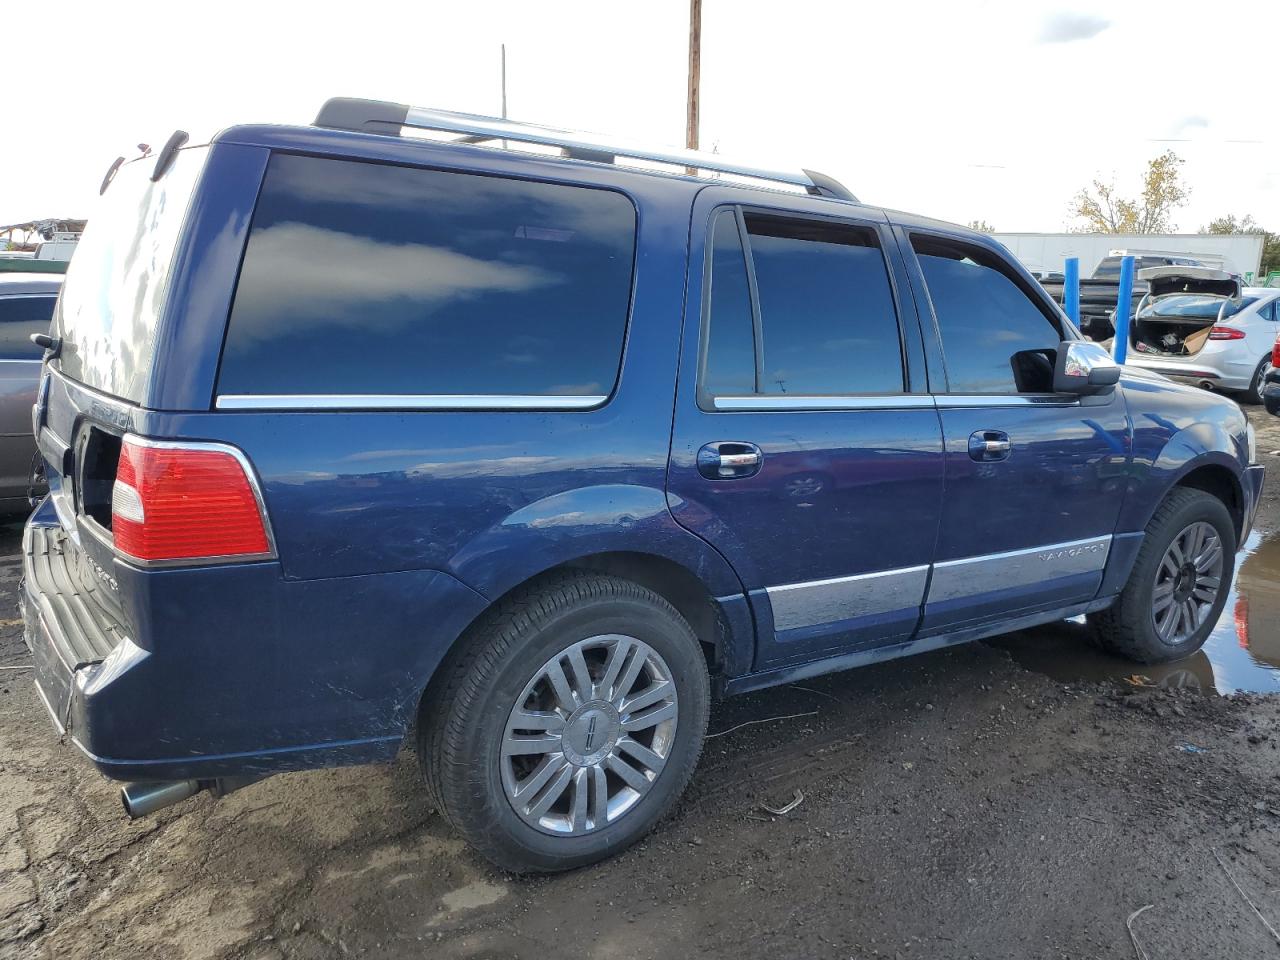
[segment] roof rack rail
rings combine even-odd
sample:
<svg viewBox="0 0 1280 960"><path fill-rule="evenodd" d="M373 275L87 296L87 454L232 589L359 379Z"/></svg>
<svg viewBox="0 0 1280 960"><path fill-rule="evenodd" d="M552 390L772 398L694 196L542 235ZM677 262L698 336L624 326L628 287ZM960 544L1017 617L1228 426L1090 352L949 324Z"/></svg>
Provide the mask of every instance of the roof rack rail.
<svg viewBox="0 0 1280 960"><path fill-rule="evenodd" d="M809 194L856 202L857 198L845 187L833 178L811 170L779 171L730 162L716 154L672 148L651 148L593 135L510 121L505 119L411 106L392 102L349 98L332 98L323 105L314 123L318 127L372 133L399 135L402 127L460 134L459 142L510 141L556 147L568 158L610 163L620 157L670 164L688 169L699 169L800 186Z"/></svg>

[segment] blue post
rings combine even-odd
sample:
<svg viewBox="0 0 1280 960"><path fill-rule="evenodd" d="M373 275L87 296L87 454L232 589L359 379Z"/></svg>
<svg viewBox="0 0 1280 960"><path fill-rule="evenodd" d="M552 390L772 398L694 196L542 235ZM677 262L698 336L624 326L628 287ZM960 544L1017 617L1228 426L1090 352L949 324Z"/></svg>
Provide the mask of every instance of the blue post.
<svg viewBox="0 0 1280 960"><path fill-rule="evenodd" d="M1069 319L1078 327L1080 322L1080 295L1079 258L1073 257L1065 259L1064 274L1064 309Z"/></svg>
<svg viewBox="0 0 1280 960"><path fill-rule="evenodd" d="M1114 319L1115 333L1113 348L1113 358L1119 363L1123 364L1126 358L1129 335L1134 275L1134 256L1124 256L1121 262L1117 307Z"/></svg>

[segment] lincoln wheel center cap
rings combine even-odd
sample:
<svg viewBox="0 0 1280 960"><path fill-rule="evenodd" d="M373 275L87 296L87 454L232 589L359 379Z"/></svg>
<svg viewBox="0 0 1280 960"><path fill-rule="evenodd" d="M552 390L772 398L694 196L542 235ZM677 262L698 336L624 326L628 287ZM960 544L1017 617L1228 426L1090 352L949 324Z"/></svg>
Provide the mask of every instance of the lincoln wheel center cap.
<svg viewBox="0 0 1280 960"><path fill-rule="evenodd" d="M565 758L576 766L591 766L599 763L611 752L619 737L621 730L620 716L616 708L606 701L591 701L578 708L570 715L563 730L561 742Z"/></svg>

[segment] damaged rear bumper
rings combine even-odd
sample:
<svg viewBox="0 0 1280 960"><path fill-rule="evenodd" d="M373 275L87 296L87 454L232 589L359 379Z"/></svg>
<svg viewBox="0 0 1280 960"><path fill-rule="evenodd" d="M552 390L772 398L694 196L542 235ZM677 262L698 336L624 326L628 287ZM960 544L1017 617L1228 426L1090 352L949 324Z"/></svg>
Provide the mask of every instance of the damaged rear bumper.
<svg viewBox="0 0 1280 960"><path fill-rule="evenodd" d="M275 562L195 569L140 570L118 562L110 571L86 565L47 501L34 512L24 535L24 579L21 595L25 640L32 653L37 688L55 726L108 777L119 780L167 781L259 777L278 772L393 759L412 723L422 689L452 641L483 608L484 599L453 578L437 571L412 571L314 581L286 581ZM435 617L421 618L423 597L429 598ZM110 613L113 596L118 598L118 619ZM108 589L114 594L95 599L94 592Z"/></svg>

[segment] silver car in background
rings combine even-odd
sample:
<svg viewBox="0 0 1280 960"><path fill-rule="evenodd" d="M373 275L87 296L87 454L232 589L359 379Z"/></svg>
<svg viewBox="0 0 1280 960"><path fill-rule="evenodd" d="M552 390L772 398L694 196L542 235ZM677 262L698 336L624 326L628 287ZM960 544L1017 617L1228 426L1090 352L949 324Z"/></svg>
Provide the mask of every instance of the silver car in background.
<svg viewBox="0 0 1280 960"><path fill-rule="evenodd" d="M1139 270L1138 277L1149 282L1150 291L1137 308L1131 329L1127 364L1142 367L1174 379L1218 390L1240 392L1244 401L1260 404L1264 378L1280 324L1280 290L1260 287L1241 288L1237 277L1204 267L1171 266Z"/></svg>
<svg viewBox="0 0 1280 960"><path fill-rule="evenodd" d="M31 333L47 333L63 277L59 275L43 273L0 272L0 517L29 512L28 496L36 447L32 431L32 410L40 378L43 350L30 341Z"/></svg>

